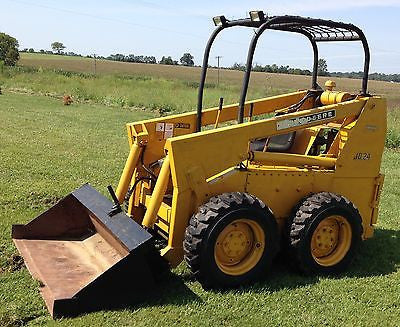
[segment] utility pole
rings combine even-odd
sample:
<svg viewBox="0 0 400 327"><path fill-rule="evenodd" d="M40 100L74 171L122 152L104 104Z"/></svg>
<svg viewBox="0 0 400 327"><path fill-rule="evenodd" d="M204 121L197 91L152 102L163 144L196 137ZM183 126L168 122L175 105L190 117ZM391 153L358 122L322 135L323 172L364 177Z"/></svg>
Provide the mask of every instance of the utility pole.
<svg viewBox="0 0 400 327"><path fill-rule="evenodd" d="M93 54L94 62L94 73L96 76L96 54Z"/></svg>
<svg viewBox="0 0 400 327"><path fill-rule="evenodd" d="M217 60L217 65L218 69L217 74L217 85L219 85L220 77L220 58L221 60L222 56L217 56L215 57Z"/></svg>

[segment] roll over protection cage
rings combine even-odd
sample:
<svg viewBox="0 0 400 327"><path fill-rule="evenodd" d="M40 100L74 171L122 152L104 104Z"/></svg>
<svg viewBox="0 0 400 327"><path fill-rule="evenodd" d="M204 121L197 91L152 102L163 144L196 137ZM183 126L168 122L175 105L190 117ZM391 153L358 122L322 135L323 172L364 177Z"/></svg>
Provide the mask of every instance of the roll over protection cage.
<svg viewBox="0 0 400 327"><path fill-rule="evenodd" d="M267 29L298 33L303 35L308 38L312 46L314 59L312 77L312 89L318 89L317 79L318 75L318 47L317 42L346 41L361 41L364 49L364 69L361 94L367 95L368 78L370 59L370 53L368 44L365 36L361 29L352 24L331 21L331 20L314 19L297 16L287 16L280 16L266 17L261 21L253 21L250 19L243 19L232 21L227 21L222 25L217 27L212 34L209 39L205 49L198 95L196 131L201 131L202 120L203 98L206 77L207 73L210 50L218 34L223 30L227 28L237 26L257 28L250 44L247 58L246 67L239 104L238 119L238 123L242 123L244 118L244 110L245 104L253 61L254 54L257 44L259 38Z"/></svg>

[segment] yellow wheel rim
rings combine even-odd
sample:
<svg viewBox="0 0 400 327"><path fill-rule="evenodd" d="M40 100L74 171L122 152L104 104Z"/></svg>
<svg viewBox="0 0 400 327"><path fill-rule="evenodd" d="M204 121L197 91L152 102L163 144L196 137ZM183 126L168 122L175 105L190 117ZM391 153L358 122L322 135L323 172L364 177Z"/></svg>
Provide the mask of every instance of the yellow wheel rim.
<svg viewBox="0 0 400 327"><path fill-rule="evenodd" d="M320 266L332 266L340 262L345 256L350 249L352 238L352 231L351 226L347 220L343 217L338 215L330 216L321 221L313 233L311 241L311 252L314 259Z"/></svg>
<svg viewBox="0 0 400 327"><path fill-rule="evenodd" d="M263 254L265 246L265 235L261 226L255 221L247 219L239 219L234 221L224 228L217 238L214 249L214 253L215 261L220 270L229 275L237 276L244 274L254 268L260 260Z"/></svg>

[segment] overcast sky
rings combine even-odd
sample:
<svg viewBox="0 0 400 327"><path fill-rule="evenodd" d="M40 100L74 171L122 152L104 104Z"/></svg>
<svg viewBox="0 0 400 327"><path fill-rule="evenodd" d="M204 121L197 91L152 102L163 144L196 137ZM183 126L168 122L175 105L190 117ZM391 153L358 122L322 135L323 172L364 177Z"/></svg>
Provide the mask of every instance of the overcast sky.
<svg viewBox="0 0 400 327"><path fill-rule="evenodd" d="M165 1L147 0L81 1L75 0L0 0L0 31L13 35L20 41L20 48L30 48L50 50L50 44L54 41L61 41L67 46L66 50L84 54L96 53L102 55L117 53L141 55L155 55L159 60L162 55L169 55L178 60L185 51L194 54L196 64L200 64L205 44L214 27L211 18L216 15L223 14L229 19L248 17L248 10L262 9L270 15L290 14L335 20L354 23L363 29L369 41L372 55L371 72L400 73L400 0L340 0L330 1L300 0L255 0L251 1L215 0L190 1L176 0ZM308 41L300 36L287 33L273 31L264 33L255 56L255 62L262 64L290 65L292 67L311 68L312 54ZM245 63L248 46L253 30L237 28L225 31L215 44L211 58L211 64L216 64L215 56L222 55L222 65L229 66L236 62ZM329 71L357 71L362 70L363 61L361 45L357 42L344 42L332 44L320 44L320 55L327 60Z"/></svg>

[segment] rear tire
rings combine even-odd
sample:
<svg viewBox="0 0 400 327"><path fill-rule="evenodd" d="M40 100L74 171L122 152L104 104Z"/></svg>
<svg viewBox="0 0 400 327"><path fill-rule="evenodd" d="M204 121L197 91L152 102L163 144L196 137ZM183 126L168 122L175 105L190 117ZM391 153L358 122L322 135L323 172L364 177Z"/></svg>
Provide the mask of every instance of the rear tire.
<svg viewBox="0 0 400 327"><path fill-rule="evenodd" d="M346 269L353 259L361 241L362 230L363 230L361 217L356 207L347 198L332 193L322 192L310 196L303 200L294 217L290 231L290 246L296 266L302 271L306 273L324 273L333 274L341 272Z"/></svg>
<svg viewBox="0 0 400 327"><path fill-rule="evenodd" d="M184 247L184 258L192 272L204 288L219 288L232 287L249 283L261 278L267 271L279 247L279 237L277 223L268 207L257 198L248 194L237 192L233 193L227 193L213 197L205 204L200 207L197 213L192 216L185 233Z"/></svg>

